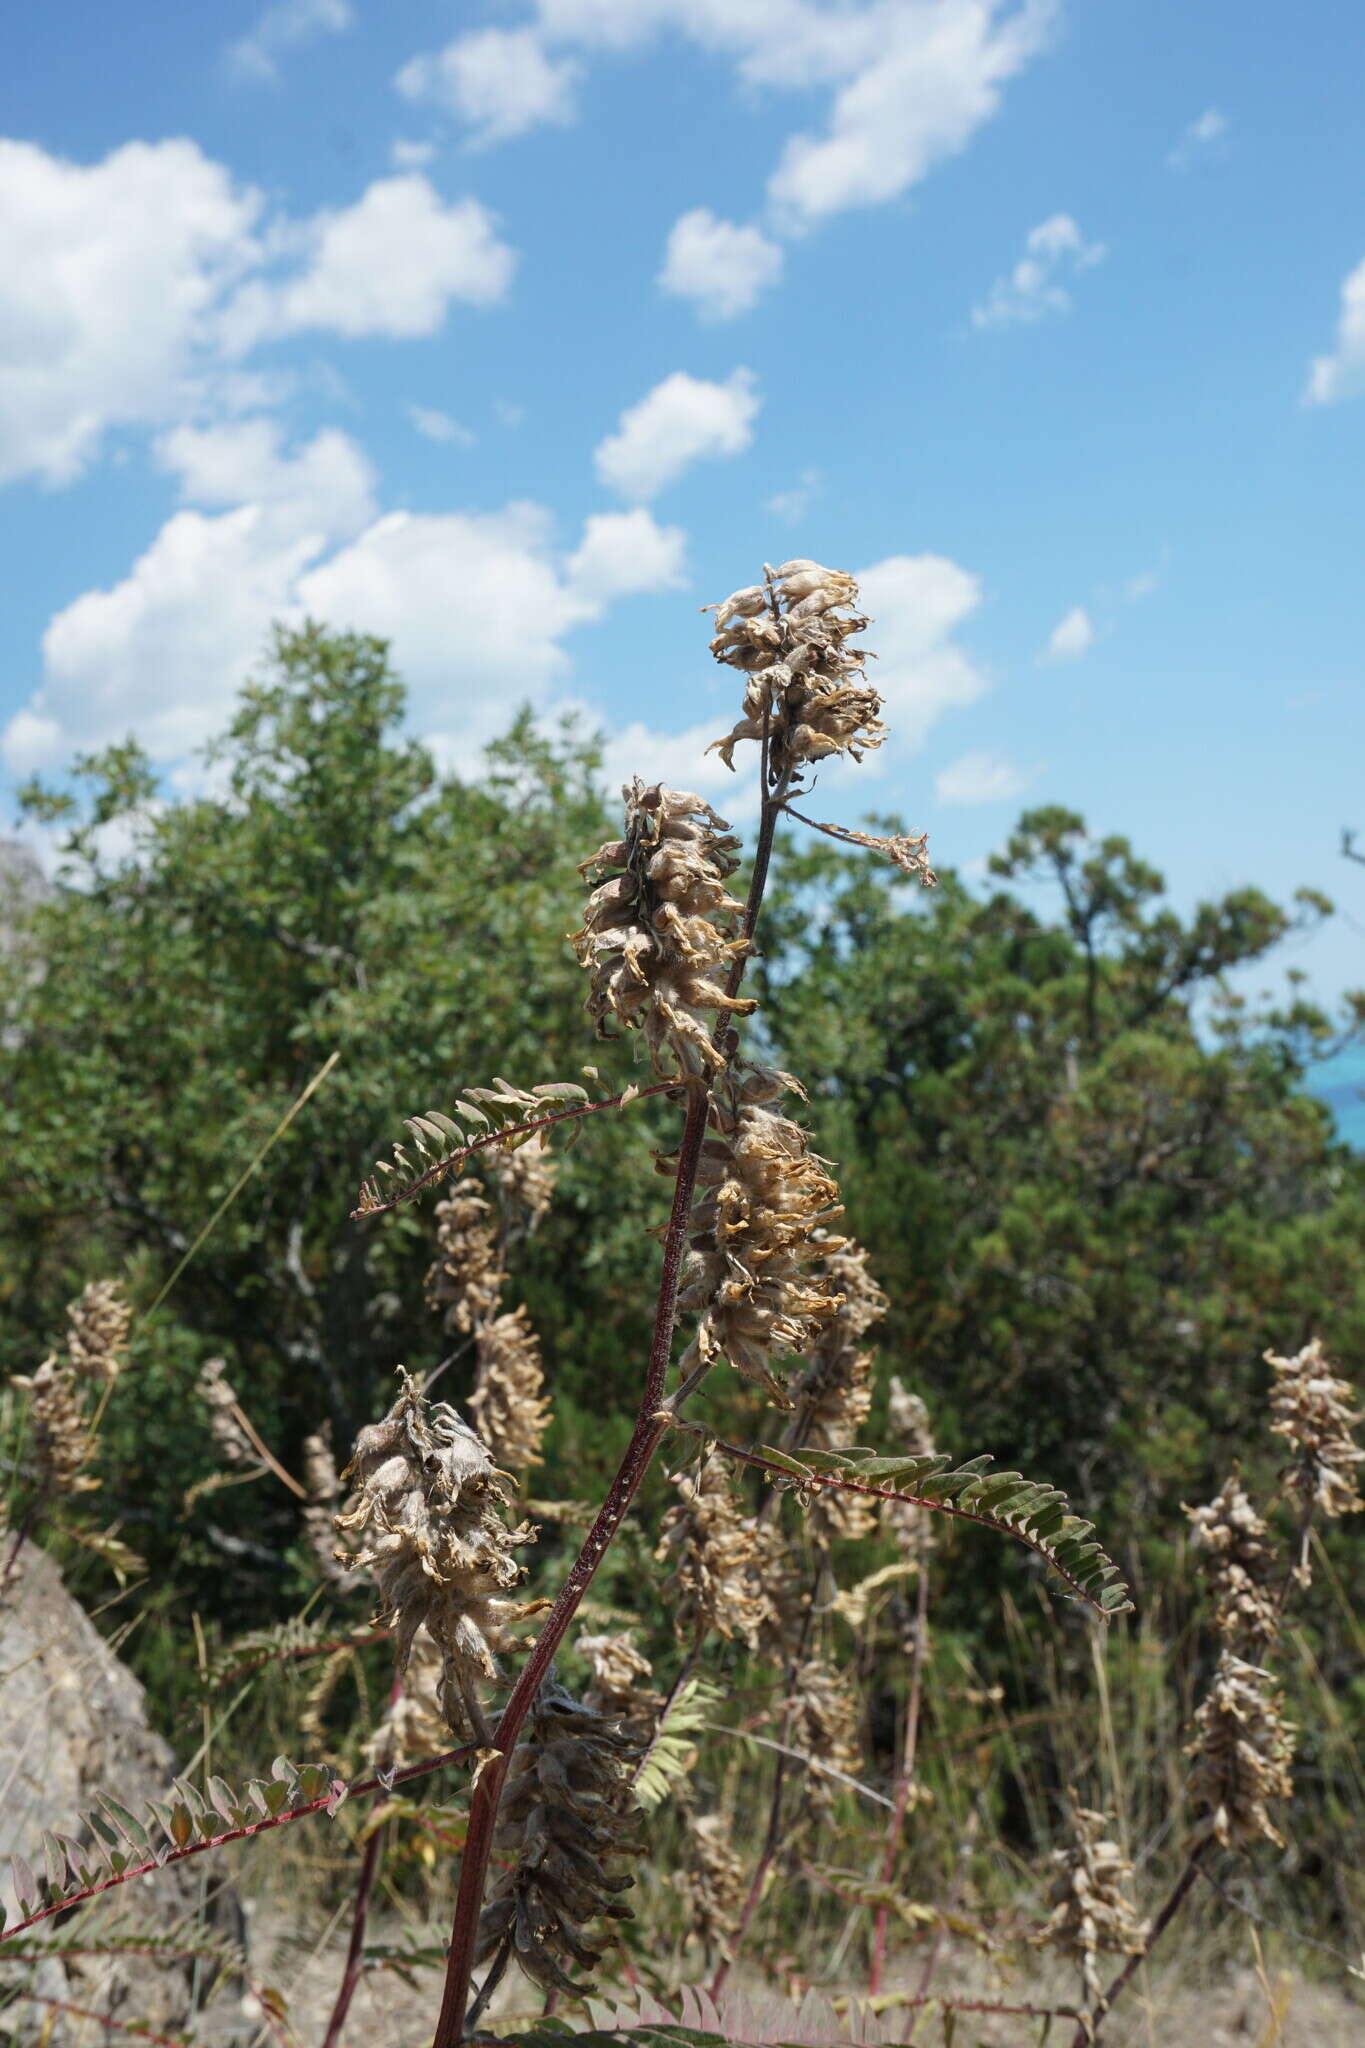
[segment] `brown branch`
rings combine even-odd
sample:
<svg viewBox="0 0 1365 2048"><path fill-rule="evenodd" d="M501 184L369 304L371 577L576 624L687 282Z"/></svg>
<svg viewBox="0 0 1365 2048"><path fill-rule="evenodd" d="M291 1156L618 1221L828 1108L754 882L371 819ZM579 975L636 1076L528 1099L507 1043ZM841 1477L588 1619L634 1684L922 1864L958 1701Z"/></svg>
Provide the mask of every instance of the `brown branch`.
<svg viewBox="0 0 1365 2048"><path fill-rule="evenodd" d="M365 1844L361 1862L344 1971L321 2048L337 2048L354 1993L362 1974L364 1942L371 1896L378 1869L385 1828L381 1825L374 1828Z"/></svg>
<svg viewBox="0 0 1365 2048"><path fill-rule="evenodd" d="M185 2048L184 2036L168 2036L153 2031L144 2023L133 2020L122 2020L112 2013L104 2013L28 1989L14 1989L14 1997L39 2003L54 2012L94 2021L100 2026L136 2036L140 2040L157 2044L157 2048Z"/></svg>

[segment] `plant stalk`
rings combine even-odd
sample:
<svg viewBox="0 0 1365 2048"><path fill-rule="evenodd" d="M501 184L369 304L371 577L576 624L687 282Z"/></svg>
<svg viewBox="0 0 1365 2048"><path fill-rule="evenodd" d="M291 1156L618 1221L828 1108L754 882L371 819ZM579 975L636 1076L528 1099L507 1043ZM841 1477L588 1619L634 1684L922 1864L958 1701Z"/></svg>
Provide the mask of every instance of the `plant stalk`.
<svg viewBox="0 0 1365 2048"><path fill-rule="evenodd" d="M929 1589L928 1545L921 1530L914 1648L902 1754L893 1792L893 1808L888 1828L880 1875L883 1886L893 1881L905 1818L915 1775L926 1644ZM880 1992L887 1946L888 1908L883 1904L876 1912L868 1991L874 1996Z"/></svg>
<svg viewBox="0 0 1365 2048"><path fill-rule="evenodd" d="M374 1828L365 1844L360 1870L344 1972L321 2048L337 2048L354 1993L362 1973L364 1944L370 1901L379 1866L384 1826Z"/></svg>

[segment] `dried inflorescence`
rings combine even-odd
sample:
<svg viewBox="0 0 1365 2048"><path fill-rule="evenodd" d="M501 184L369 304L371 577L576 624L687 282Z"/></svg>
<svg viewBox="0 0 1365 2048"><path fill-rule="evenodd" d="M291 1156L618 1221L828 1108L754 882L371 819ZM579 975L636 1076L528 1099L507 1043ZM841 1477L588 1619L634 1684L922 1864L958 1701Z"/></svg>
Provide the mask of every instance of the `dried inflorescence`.
<svg viewBox="0 0 1365 2048"><path fill-rule="evenodd" d="M1265 1356L1276 1377L1271 1395L1272 1431L1287 1438L1297 1453L1297 1465L1289 1477L1307 1509L1314 1508L1330 1518L1365 1508L1359 1489L1356 1469L1365 1459L1365 1452L1355 1442L1351 1431L1365 1418L1352 1404L1354 1388L1334 1373L1319 1339L1313 1339L1290 1359L1268 1351Z"/></svg>
<svg viewBox="0 0 1365 2048"><path fill-rule="evenodd" d="M376 1769L392 1771L440 1754L450 1747L450 1734L439 1700L444 1664L441 1650L423 1627L414 1637L404 1672L380 1722L376 1726L363 1750L367 1762Z"/></svg>
<svg viewBox="0 0 1365 2048"><path fill-rule="evenodd" d="M1185 1511L1191 1525L1192 1544L1206 1557L1206 1572L1214 1602L1214 1625L1225 1647L1237 1656L1256 1663L1278 1630L1279 1605L1272 1587L1276 1561L1275 1551L1267 1541L1268 1527L1234 1476L1228 1478L1212 1503Z"/></svg>
<svg viewBox="0 0 1365 2048"><path fill-rule="evenodd" d="M35 1464L42 1484L53 1493L64 1496L98 1489L99 1481L86 1470L93 1448L76 1378L69 1363L50 1354L31 1376L16 1375L12 1384L28 1393L34 1441Z"/></svg>
<svg viewBox="0 0 1365 2048"><path fill-rule="evenodd" d="M346 1560L352 1569L372 1569L376 1586L377 1620L396 1633L399 1671L405 1670L417 1633L424 1626L442 1653L440 1703L456 1739L488 1736L478 1696L483 1685L500 1678L497 1656L518 1647L510 1626L534 1609L507 1597L523 1574L512 1548L532 1535L528 1528L510 1529L503 1515L509 1499L482 1442L447 1403L429 1404L405 1372L401 1393L383 1421L360 1430L349 1472L355 1477L356 1500L335 1522L339 1533L354 1533L360 1549Z"/></svg>
<svg viewBox="0 0 1365 2048"><path fill-rule="evenodd" d="M336 1507L341 1494L341 1487L332 1447L330 1425L324 1424L320 1430L306 1437L303 1446L303 1474L308 1497L302 1513L305 1537L320 1575L338 1593L350 1592L359 1582L359 1577L338 1558L335 1523Z"/></svg>
<svg viewBox="0 0 1365 2048"><path fill-rule="evenodd" d="M847 754L856 760L882 744L881 698L865 677L866 651L851 643L869 622L858 612L858 586L853 577L804 559L765 569L765 583L736 592L714 608L717 631L710 648L717 660L742 670L747 677L741 720L713 747L732 768L734 747L742 740L767 741L770 776L774 783L830 755Z"/></svg>
<svg viewBox="0 0 1365 2048"><path fill-rule="evenodd" d="M552 1201L558 1170L558 1163L547 1150L542 1136L506 1150L497 1149L487 1156L488 1167L497 1185L504 1204L523 1218L526 1231L533 1230L547 1211Z"/></svg>
<svg viewBox="0 0 1365 2048"><path fill-rule="evenodd" d="M655 1560L674 1565L664 1589L679 1640L689 1645L711 1629L728 1639L738 1636L753 1650L764 1630L776 1624L780 1600L776 1588L785 1571L780 1537L773 1528L739 1512L723 1464L712 1456L697 1469L673 1476L681 1498L665 1515Z"/></svg>
<svg viewBox="0 0 1365 2048"><path fill-rule="evenodd" d="M898 1376L893 1375L889 1384L888 1419L891 1432L909 1456L934 1456L935 1447L929 1410L922 1398L905 1387ZM883 1525L893 1532L905 1549L917 1554L932 1544L934 1524L932 1511L901 1500L889 1500L882 1506Z"/></svg>
<svg viewBox="0 0 1365 2048"><path fill-rule="evenodd" d="M541 1442L551 1415L551 1404L542 1395L544 1377L539 1344L524 1306L482 1322L478 1328L476 1385L467 1402L474 1424L496 1467L518 1473L541 1461Z"/></svg>
<svg viewBox="0 0 1365 2048"><path fill-rule="evenodd" d="M447 1332L468 1334L496 1311L505 1275L490 1218L490 1206L475 1180L466 1176L454 1184L447 1199L436 1206L438 1256L426 1274L425 1290L428 1306L441 1315Z"/></svg>
<svg viewBox="0 0 1365 2048"><path fill-rule="evenodd" d="M132 1309L124 1298L117 1281L91 1281L68 1309L67 1351L76 1380L108 1387L117 1379L122 1366L132 1320Z"/></svg>
<svg viewBox="0 0 1365 2048"><path fill-rule="evenodd" d="M1108 1834L1108 1818L1099 1812L1073 1805L1074 1842L1052 1853L1056 1876L1049 1895L1050 1917L1032 1938L1035 1945L1050 1947L1074 1962L1082 1973L1087 2001L1094 2002L1102 1992L1095 1960L1100 1953L1140 1954L1145 1948L1148 1928L1139 1918L1125 1888L1132 1876L1132 1865Z"/></svg>
<svg viewBox="0 0 1365 2048"><path fill-rule="evenodd" d="M720 1813L688 1817L686 1856L675 1881L686 1912L689 1930L708 1954L728 1940L736 1927L748 1885L745 1866L730 1842L726 1821Z"/></svg>
<svg viewBox="0 0 1365 2048"><path fill-rule="evenodd" d="M804 1804L812 1811L826 1814L839 1787L829 1771L855 1777L861 1762L858 1732L858 1704L851 1676L820 1656L812 1655L800 1662L789 1676L789 1689L785 1703L789 1743L822 1768L806 1770L802 1790Z"/></svg>
<svg viewBox="0 0 1365 2048"><path fill-rule="evenodd" d="M1294 1730L1283 1718L1281 1697L1268 1671L1223 1650L1209 1691L1196 1714L1190 1796L1197 1819L1192 1838L1197 1842L1212 1836L1223 1847L1246 1847L1261 1837L1282 1845L1282 1838L1268 1815L1269 1802L1291 1797Z"/></svg>
<svg viewBox="0 0 1365 2048"><path fill-rule="evenodd" d="M221 1358L212 1358L205 1362L197 1378L197 1391L209 1410L210 1431L216 1448L225 1464L240 1467L258 1467L264 1462L239 1418L239 1405L234 1388L227 1378L226 1362Z"/></svg>
<svg viewBox="0 0 1365 2048"><path fill-rule="evenodd" d="M579 1702L551 1676L542 1684L510 1764L499 1811L493 1854L501 1868L479 1922L478 1958L483 1961L507 1943L525 1974L547 1989L575 1990L566 1965L592 1970L608 1945L609 1935L589 1930L592 1920L632 1918L618 1896L634 1882L623 1865L643 1847L633 1832L630 1773L638 1753L636 1743L616 1725Z"/></svg>
<svg viewBox="0 0 1365 2048"><path fill-rule="evenodd" d="M643 1748L651 1737L664 1703L661 1695L647 1683L654 1676L650 1661L639 1652L628 1633L580 1636L576 1648L590 1663L593 1676L583 1696L586 1708L620 1724Z"/></svg>
<svg viewBox="0 0 1365 2048"><path fill-rule="evenodd" d="M579 961L592 975L587 1007L600 1037L610 1036L609 1021L641 1031L655 1071L664 1077L713 1074L723 1066L728 1048L714 1044L716 1014L750 1014L755 1003L731 996L723 985L732 963L743 952L742 905L725 886L739 864L739 841L702 798L661 784L645 786L638 779L625 787L625 836L602 846L579 870L595 880L581 930L572 938Z"/></svg>
<svg viewBox="0 0 1365 2048"><path fill-rule="evenodd" d="M829 1274L829 1259L844 1246L827 1228L842 1215L837 1184L810 1149L804 1129L768 1106L794 1084L788 1075L772 1069L744 1065L728 1075L711 1102L712 1135L702 1147L688 1258L678 1299L680 1310L699 1315L698 1328L678 1368L684 1374L722 1358L782 1407L792 1407L791 1396L775 1376L772 1365L782 1354L807 1354L839 1310L841 1296Z"/></svg>
<svg viewBox="0 0 1365 2048"><path fill-rule="evenodd" d="M859 1340L886 1311L886 1298L869 1272L866 1252L854 1242L828 1238L823 1231L814 1234L817 1249L828 1243L818 1271L839 1302L836 1314L819 1330L807 1369L794 1390L796 1412L784 1446L789 1449L840 1450L857 1443L871 1408L873 1354L859 1348ZM825 1545L835 1537L854 1538L867 1534L876 1515L875 1503L855 1494L820 1488L810 1505L809 1525L817 1541Z"/></svg>

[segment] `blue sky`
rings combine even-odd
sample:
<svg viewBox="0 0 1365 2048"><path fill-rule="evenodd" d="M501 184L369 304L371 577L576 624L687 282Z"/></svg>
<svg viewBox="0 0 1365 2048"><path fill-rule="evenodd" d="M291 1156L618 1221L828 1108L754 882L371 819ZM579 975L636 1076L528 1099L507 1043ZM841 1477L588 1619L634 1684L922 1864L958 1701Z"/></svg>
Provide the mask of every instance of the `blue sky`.
<svg viewBox="0 0 1365 2048"><path fill-rule="evenodd" d="M323 0L122 10L77 0L12 15L0 88L0 501L3 513L5 785L135 729L178 789L194 786L193 748L220 724L274 617L318 616L392 636L418 728L464 766L520 700L584 707L612 733L610 764L731 797L724 771L701 748L731 722L735 677L711 665L698 607L792 555L862 573L895 741L837 795L846 812L893 808L929 831L936 861L975 870L1026 802L1065 801L1163 867L1180 902L1244 882L1326 888L1349 913L1293 956L1325 996L1365 981L1365 874L1338 859L1339 827L1365 824L1361 494L1365 470L1365 10L1239 0L490 0L486 6Z"/></svg>

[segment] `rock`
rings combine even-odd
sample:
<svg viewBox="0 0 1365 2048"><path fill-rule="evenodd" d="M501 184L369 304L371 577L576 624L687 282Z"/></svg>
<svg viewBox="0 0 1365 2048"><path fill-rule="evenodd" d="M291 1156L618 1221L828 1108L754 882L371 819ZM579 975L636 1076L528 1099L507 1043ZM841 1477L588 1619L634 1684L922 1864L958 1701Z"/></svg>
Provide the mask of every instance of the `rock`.
<svg viewBox="0 0 1365 2048"><path fill-rule="evenodd" d="M163 1799L178 1768L172 1749L147 1723L143 1690L64 1587L57 1565L43 1550L25 1541L0 1600L0 1896L12 1920L17 1914L7 1857L16 1852L41 1869L41 1837L45 1827L89 1839L81 1823L102 1790L139 1815L147 1798ZM201 1884L208 1877L214 1933L240 1939L242 1912L213 1857L205 1857L148 1874L33 1930L33 1937L93 1944L134 1935L175 1944L177 1928L201 1925ZM191 1966L161 1957L92 1955L46 1959L26 1981L48 1997L169 2032L185 2023L191 2012ZM41 2041L56 2048L93 2039L88 2027L35 2001L21 2001L0 2015L0 2041L19 2044ZM20 1966L0 1968L0 1990L15 1980ZM8 1559L11 1536L0 1539L0 1560Z"/></svg>

